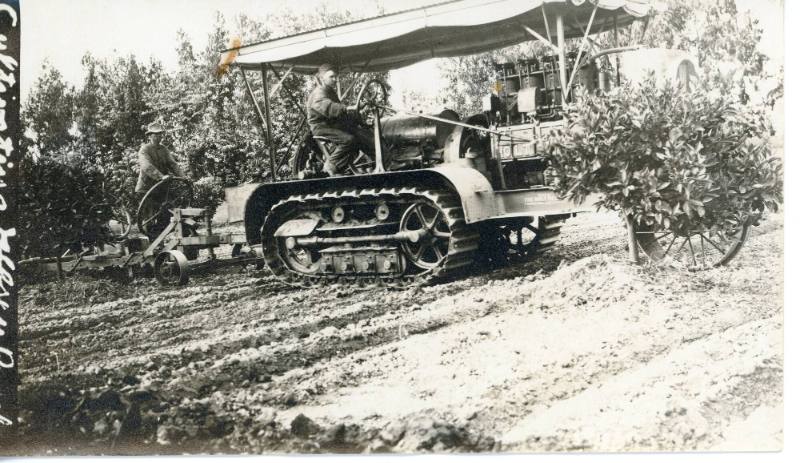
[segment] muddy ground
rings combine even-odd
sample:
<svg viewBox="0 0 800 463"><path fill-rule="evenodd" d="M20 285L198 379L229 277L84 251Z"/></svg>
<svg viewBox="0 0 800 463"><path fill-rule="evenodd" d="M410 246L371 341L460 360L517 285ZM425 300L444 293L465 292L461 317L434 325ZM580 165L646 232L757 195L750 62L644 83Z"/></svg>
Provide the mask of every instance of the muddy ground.
<svg viewBox="0 0 800 463"><path fill-rule="evenodd" d="M499 269L475 269L459 281L408 290L332 287L324 289L293 289L254 269L228 269L194 277L187 288L163 288L147 278L128 283L86 276L24 287L20 292L22 424L16 446L0 453L79 454L322 452L478 452L734 450L778 450L782 447L783 317L782 311L783 221L774 215L752 231L740 255L728 267L701 272L627 264L624 228L615 214L586 214L567 221L559 246L528 263Z"/></svg>

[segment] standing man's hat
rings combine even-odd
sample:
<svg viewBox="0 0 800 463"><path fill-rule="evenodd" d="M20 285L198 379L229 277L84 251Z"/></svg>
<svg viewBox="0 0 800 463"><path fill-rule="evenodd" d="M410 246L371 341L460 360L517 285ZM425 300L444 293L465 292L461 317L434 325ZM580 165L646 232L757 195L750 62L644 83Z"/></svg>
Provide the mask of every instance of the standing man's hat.
<svg viewBox="0 0 800 463"><path fill-rule="evenodd" d="M163 133L165 130L162 125L157 122L154 122L148 125L146 135L148 135L154 133Z"/></svg>

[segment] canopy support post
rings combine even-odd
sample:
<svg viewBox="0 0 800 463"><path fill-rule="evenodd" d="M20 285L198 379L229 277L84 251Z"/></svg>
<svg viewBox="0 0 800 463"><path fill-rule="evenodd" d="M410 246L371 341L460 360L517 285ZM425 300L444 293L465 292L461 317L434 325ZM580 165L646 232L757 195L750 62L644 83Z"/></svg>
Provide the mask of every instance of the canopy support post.
<svg viewBox="0 0 800 463"><path fill-rule="evenodd" d="M614 40L614 46L619 47L618 27L617 20L617 16L614 12L613 18ZM616 86L619 87L620 85L620 69L619 71L620 63L619 57L618 53L615 57L616 65Z"/></svg>
<svg viewBox="0 0 800 463"><path fill-rule="evenodd" d="M269 91L269 80L267 74L267 68L266 64L262 64L261 69L262 85L264 90L265 110L264 116L266 120L266 127L270 160L271 173L273 182L277 180L277 174L275 166L275 157L274 144L272 138L272 127L270 114Z"/></svg>
<svg viewBox="0 0 800 463"><path fill-rule="evenodd" d="M586 39L593 48L595 53L602 51L598 43L593 39L587 35ZM581 31L581 33L585 33L586 29L582 27L575 16L571 16L572 25ZM606 27L608 24L608 18L606 18L600 26L599 31L595 34L601 34L606 31Z"/></svg>
<svg viewBox="0 0 800 463"><path fill-rule="evenodd" d="M286 154L278 161L277 165L280 166L284 165L289 159L292 153L292 148L300 133L303 125L307 123L307 118L305 110L300 105L291 93L283 85L284 81L292 71L294 67L293 65L282 78L271 63L268 63L270 69L277 78L281 78L279 83L270 94L271 97L278 89L284 88L289 99L302 116L298 124L296 125L294 135L292 136L288 145Z"/></svg>
<svg viewBox="0 0 800 463"><path fill-rule="evenodd" d="M373 108L374 118L374 125L373 130L374 134L375 167L373 173L381 173L385 172L384 162L382 148L382 133L380 125L380 113L379 108Z"/></svg>
<svg viewBox="0 0 800 463"><path fill-rule="evenodd" d="M583 57L584 47L586 47L587 43L588 36L594 21L595 15L598 8L598 4L596 3L593 10L588 23L582 40L579 48L578 55L574 64L573 68L566 90L561 93L565 94L565 100L569 95L572 83L574 79L580 63L581 58Z"/></svg>
<svg viewBox="0 0 800 463"><path fill-rule="evenodd" d="M534 30L528 26L522 25L523 28L531 35L552 49L553 51L558 52L558 48L549 40L545 38Z"/></svg>
<svg viewBox="0 0 800 463"><path fill-rule="evenodd" d="M650 16L648 15L645 19L645 21L642 29L642 33L640 37L640 39L638 43L643 44L644 42L644 38L648 28L650 21Z"/></svg>
<svg viewBox="0 0 800 463"><path fill-rule="evenodd" d="M248 79L245 70L240 66L239 68L252 104L259 118L262 135L268 147L271 147L271 132L268 128L267 120L262 112ZM267 93L265 89L265 98L268 98ZM274 179L274 165L272 174Z"/></svg>
<svg viewBox="0 0 800 463"><path fill-rule="evenodd" d="M566 105L566 88L567 78L566 73L567 71L566 54L565 50L566 46L564 31L564 21L563 14L559 12L556 17L556 23L557 43L559 62L559 74L562 90L561 88L562 105Z"/></svg>
<svg viewBox="0 0 800 463"><path fill-rule="evenodd" d="M546 13L545 8L545 4L543 3L541 7L546 33L547 34L548 42L552 43L552 38L551 33L549 27L549 22Z"/></svg>

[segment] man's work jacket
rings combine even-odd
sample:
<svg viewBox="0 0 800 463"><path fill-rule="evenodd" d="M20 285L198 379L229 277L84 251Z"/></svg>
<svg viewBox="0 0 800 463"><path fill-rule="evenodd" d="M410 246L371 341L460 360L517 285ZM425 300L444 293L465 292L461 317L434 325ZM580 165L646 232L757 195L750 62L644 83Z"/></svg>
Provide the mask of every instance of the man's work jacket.
<svg viewBox="0 0 800 463"><path fill-rule="evenodd" d="M317 85L312 91L308 97L306 106L309 124L313 134L318 127L332 128L344 130L346 111L347 106L341 103L335 90L331 88Z"/></svg>
<svg viewBox="0 0 800 463"><path fill-rule="evenodd" d="M139 166L140 172L135 192L146 192L165 175L171 175L181 177L185 176L183 172L168 150L162 144L145 143L140 149L138 155Z"/></svg>

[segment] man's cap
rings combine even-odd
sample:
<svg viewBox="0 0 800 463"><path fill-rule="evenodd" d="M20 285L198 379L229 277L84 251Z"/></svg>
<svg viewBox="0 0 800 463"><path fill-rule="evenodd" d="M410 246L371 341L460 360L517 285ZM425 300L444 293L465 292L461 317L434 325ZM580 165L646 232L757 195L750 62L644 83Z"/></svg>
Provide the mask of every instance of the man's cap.
<svg viewBox="0 0 800 463"><path fill-rule="evenodd" d="M318 75L322 76L322 75L328 71L333 70L333 71L338 73L338 68L332 64L328 63L323 63L325 64L320 65L318 69Z"/></svg>
<svg viewBox="0 0 800 463"><path fill-rule="evenodd" d="M162 125L157 122L153 122L147 126L147 130L146 134L148 135L154 133L163 133L165 130Z"/></svg>

